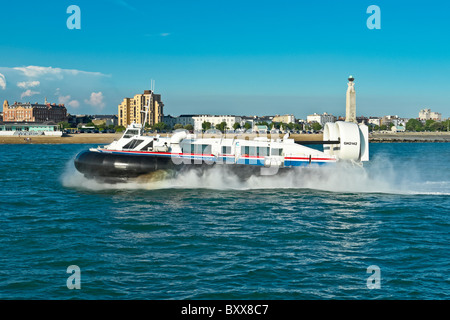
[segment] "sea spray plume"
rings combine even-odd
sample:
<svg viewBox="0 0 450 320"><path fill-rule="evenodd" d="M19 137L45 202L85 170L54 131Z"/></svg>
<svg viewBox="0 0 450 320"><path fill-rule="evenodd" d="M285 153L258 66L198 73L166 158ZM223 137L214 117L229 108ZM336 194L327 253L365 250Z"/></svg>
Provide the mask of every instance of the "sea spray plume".
<svg viewBox="0 0 450 320"><path fill-rule="evenodd" d="M74 168L72 163L68 162L66 169L62 177L62 184L66 187L72 187L92 190L135 189L187 188L195 189L200 188L224 190L229 189L239 190L264 189L306 188L340 192L363 192L371 184L367 182L367 176L363 168L351 167L344 164L327 168L314 166L298 169L272 176L252 176L244 181L225 166L213 166L205 170L199 170L195 168L181 171L175 175L168 173L162 173L113 184L86 178Z"/></svg>
<svg viewBox="0 0 450 320"><path fill-rule="evenodd" d="M364 167L355 166L348 162L341 162L328 166L322 166L312 165L278 173L277 175L265 176L257 175L251 176L247 179L243 179L226 166L211 166L204 170L199 170L195 168L183 170L179 172L167 172L159 171L154 174L144 176L124 182L114 183L103 182L86 178L73 167L73 159L67 163L65 171L61 177L61 182L64 187L77 188L97 191L108 190L134 190L138 189L147 190L175 188L194 189L235 190L268 189L309 189L343 193L374 193L397 194L436 194L436 187L442 187L438 191L442 194L449 194L450 184L446 182L433 182L427 181L420 177L412 162L400 165L383 155L376 156Z"/></svg>

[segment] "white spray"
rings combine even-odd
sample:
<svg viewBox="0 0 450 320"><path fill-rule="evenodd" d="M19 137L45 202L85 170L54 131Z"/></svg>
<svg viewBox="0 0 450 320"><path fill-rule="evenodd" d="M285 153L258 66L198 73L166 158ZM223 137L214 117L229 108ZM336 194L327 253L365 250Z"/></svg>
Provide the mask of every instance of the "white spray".
<svg viewBox="0 0 450 320"><path fill-rule="evenodd" d="M64 187L79 188L93 190L116 190L145 189L150 190L154 189L177 188L189 189L202 188L221 190L231 189L236 190L263 189L312 189L343 193L382 193L405 194L450 194L450 184L446 181L424 181L420 176L417 169L412 164L400 170L385 158L374 157L364 168L343 162L328 166L312 166L294 169L288 172L270 176L253 176L246 180L242 180L224 166L217 165L199 174L197 170L188 170L175 175L164 172L157 172L153 174L126 182L114 183L106 183L86 178L74 168L72 160L67 163L66 170L60 179Z"/></svg>

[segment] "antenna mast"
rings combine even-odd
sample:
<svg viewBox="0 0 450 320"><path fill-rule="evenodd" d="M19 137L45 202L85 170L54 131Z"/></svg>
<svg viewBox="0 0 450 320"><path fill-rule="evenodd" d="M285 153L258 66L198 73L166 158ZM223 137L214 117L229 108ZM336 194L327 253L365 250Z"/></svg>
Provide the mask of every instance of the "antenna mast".
<svg viewBox="0 0 450 320"><path fill-rule="evenodd" d="M145 125L147 122L148 117L148 113L150 106L152 102L152 100L154 89L154 81L152 78L151 83L150 96L148 101L148 105L144 105L144 111L140 111L143 112L144 112L145 116L144 118L143 129L142 131L146 130L145 129Z"/></svg>

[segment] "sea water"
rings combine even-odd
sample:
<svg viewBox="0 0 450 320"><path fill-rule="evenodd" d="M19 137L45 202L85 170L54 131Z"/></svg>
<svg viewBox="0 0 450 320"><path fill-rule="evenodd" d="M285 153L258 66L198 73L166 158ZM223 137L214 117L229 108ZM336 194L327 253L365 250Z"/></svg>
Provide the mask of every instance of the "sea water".
<svg viewBox="0 0 450 320"><path fill-rule="evenodd" d="M285 176L253 177L245 181L218 167L199 175L195 172L186 172L174 178L161 175L129 183L106 184L86 179L74 169L73 160L76 154L92 145L0 145L0 299L448 299L450 295L450 217L450 143L391 144L371 144L371 161L362 168L346 164L324 167L301 168ZM69 289L73 274L69 266L78 266L78 289Z"/></svg>

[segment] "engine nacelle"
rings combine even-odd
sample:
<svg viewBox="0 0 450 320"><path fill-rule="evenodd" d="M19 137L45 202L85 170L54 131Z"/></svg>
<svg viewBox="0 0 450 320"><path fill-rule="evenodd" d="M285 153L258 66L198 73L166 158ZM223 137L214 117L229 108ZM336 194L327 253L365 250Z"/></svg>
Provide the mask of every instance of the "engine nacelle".
<svg viewBox="0 0 450 320"><path fill-rule="evenodd" d="M171 152L176 153L182 153L182 148L180 144L181 144L184 139L188 136L188 134L187 130L177 130L172 136L170 140Z"/></svg>
<svg viewBox="0 0 450 320"><path fill-rule="evenodd" d="M335 123L326 123L324 128L323 137L323 141L340 141L340 144L328 144L324 145L324 152L330 155L334 155L339 159L344 160L365 161L369 160L368 129L367 125L361 124L359 125L355 123L339 121Z"/></svg>

